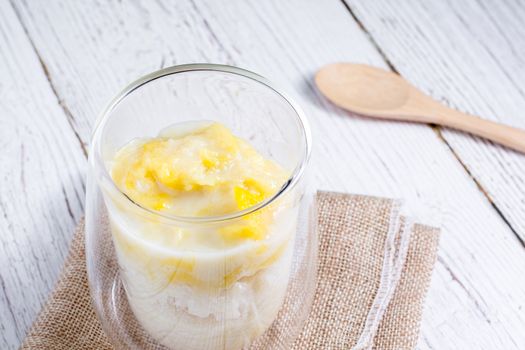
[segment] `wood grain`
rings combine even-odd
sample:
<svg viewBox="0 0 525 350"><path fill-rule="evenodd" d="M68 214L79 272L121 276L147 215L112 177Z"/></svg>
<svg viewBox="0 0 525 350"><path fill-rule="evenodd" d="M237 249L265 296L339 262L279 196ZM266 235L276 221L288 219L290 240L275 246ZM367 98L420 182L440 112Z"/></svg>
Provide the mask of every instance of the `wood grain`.
<svg viewBox="0 0 525 350"><path fill-rule="evenodd" d="M525 2L506 1L495 6L493 2L473 0L461 1L442 1L424 2L408 0L393 2L383 0L366 2L349 0L349 5L392 64L403 76L436 98L460 110L513 126L525 129L525 84L525 29L522 24L525 17ZM525 156L489 142L463 133L445 129L442 135L515 232L525 243Z"/></svg>
<svg viewBox="0 0 525 350"><path fill-rule="evenodd" d="M0 0L0 208L0 349L15 349L51 289L62 264L74 226L83 213L85 158L70 126L67 118L51 88L42 65L10 4Z"/></svg>
<svg viewBox="0 0 525 350"><path fill-rule="evenodd" d="M68 111L73 132L69 132L68 145L79 150L77 134L82 144L87 143L93 121L104 104L124 85L138 76L162 66L198 61L233 64L256 71L280 84L297 98L312 122L315 139L313 165L315 184L317 188L406 198L408 211L427 222L440 222L443 229L439 260L434 276L425 314L421 345L423 349L494 348L519 349L525 346L523 301L525 297L525 251L511 229L493 207L445 143L429 126L377 121L355 117L337 109L323 99L312 85L312 74L323 64L338 61L360 62L388 67L381 55L340 1L229 1L228 6L214 1L94 2L54 0L46 2L18 2L14 4L48 72L49 82L60 100L58 120L64 120L64 108ZM21 308L12 303L6 303L20 315L12 335L6 337L6 347L15 346L38 308ZM60 263L47 262L39 265L48 273L38 283L51 285ZM29 237L37 236L38 230L34 228L23 235L15 229L31 247L38 247ZM19 273L27 274L39 263L38 259L24 259L25 269ZM45 290L33 290L36 295L26 302L36 304L44 298ZM9 294L19 293L25 286L20 282L9 287ZM48 174L45 181L62 181L64 175ZM13 323L2 313L2 326L13 329ZM28 52L18 52L18 61L31 56ZM21 238L14 239L10 244L18 247ZM76 219L81 210L80 204L72 216ZM43 127L48 133L56 121ZM16 250L6 255L17 257ZM65 237L59 244L67 245ZM83 163L74 156L80 167Z"/></svg>

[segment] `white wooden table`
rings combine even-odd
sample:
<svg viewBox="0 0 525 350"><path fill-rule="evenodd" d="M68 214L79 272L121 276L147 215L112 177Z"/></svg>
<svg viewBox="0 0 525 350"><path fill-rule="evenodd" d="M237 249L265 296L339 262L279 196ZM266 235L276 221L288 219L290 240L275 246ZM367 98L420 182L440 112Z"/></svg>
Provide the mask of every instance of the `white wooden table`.
<svg viewBox="0 0 525 350"><path fill-rule="evenodd" d="M369 120L345 113L326 102L312 85L312 75L322 65L336 61L361 62L395 70L427 93L458 109L525 129L525 2L517 0L497 1L484 0L448 1L331 0L213 1L192 0L162 1L0 0L0 349L16 349L58 276L75 225L84 213L86 147L96 115L121 87L143 74L170 65L193 62L213 62L240 66L260 73L285 87L304 108L313 126L315 141L313 164L317 188L405 198L410 212L426 222L440 223L442 229L439 256L426 304L419 349L525 349L525 156L463 133L431 126Z"/></svg>

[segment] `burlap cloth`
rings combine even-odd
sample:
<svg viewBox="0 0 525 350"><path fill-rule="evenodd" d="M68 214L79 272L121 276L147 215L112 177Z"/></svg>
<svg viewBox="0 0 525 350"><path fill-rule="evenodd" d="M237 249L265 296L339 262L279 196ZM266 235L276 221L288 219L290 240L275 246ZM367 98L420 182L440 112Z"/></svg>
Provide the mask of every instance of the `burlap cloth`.
<svg viewBox="0 0 525 350"><path fill-rule="evenodd" d="M317 285L312 308L301 334L294 344L292 349L413 349L417 342L424 298L429 284L438 244L439 230L410 222L399 215L399 203L390 199L320 192L318 196L319 258ZM63 270L55 288L23 342L21 349L112 349L101 327L91 303L86 272L83 222L77 229Z"/></svg>

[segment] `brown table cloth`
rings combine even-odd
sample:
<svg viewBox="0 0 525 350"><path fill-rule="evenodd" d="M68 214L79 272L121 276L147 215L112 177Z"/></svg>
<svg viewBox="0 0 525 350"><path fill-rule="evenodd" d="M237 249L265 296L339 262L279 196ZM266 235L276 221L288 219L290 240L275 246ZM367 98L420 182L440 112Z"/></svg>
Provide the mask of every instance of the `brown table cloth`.
<svg viewBox="0 0 525 350"><path fill-rule="evenodd" d="M294 344L292 349L413 349L417 342L424 298L429 284L437 250L439 230L411 222L399 214L399 202L389 199L366 196L319 192L317 196L319 233L319 261L317 287L312 308L301 334ZM21 349L112 349L101 327L91 303L86 272L83 222L76 230L63 270L55 288L23 342ZM256 343L254 347L263 349L269 347ZM273 327L278 327L279 318Z"/></svg>

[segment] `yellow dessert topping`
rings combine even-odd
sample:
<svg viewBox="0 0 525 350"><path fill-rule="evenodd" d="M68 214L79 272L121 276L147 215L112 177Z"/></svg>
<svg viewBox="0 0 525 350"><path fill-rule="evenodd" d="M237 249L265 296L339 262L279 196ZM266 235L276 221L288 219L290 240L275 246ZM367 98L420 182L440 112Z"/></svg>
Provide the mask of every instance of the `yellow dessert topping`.
<svg viewBox="0 0 525 350"><path fill-rule="evenodd" d="M247 209L263 201L276 193L284 183L288 174L284 169L273 161L262 156L247 142L235 136L223 125L216 123L209 123L184 133L164 131L159 137L132 141L117 152L111 171L111 176L119 188L131 199L142 206L154 210L187 217L224 215ZM249 215L217 230L225 243L234 244L247 240L264 240L271 214L267 209Z"/></svg>

